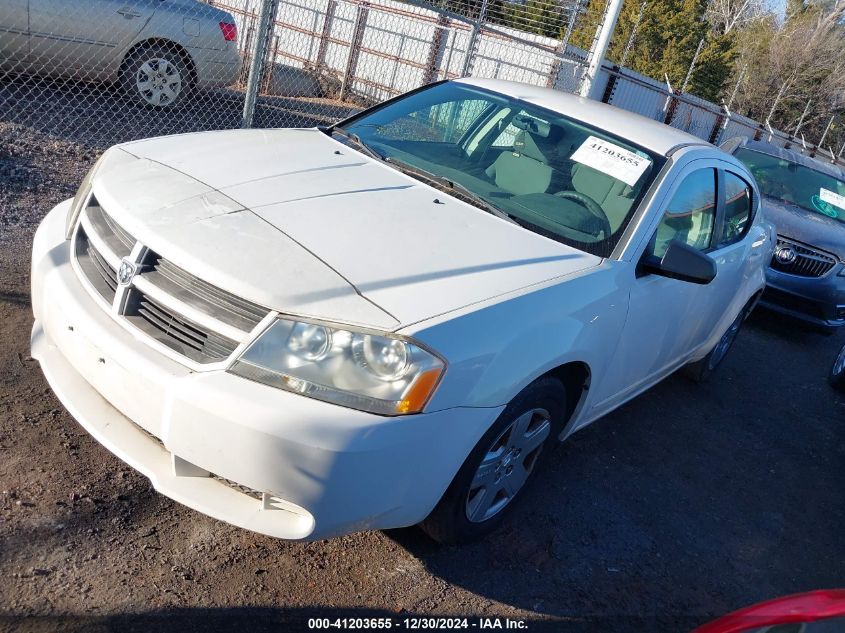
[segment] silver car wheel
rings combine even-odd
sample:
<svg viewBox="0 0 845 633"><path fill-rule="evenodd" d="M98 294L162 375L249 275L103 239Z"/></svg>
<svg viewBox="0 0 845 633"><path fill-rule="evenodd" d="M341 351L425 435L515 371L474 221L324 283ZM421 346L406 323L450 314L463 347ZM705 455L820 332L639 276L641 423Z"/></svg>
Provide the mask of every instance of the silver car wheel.
<svg viewBox="0 0 845 633"><path fill-rule="evenodd" d="M711 356L709 364L710 368L713 369L718 366L727 354L737 336L742 324L744 314L741 314L730 326L714 349Z"/></svg>
<svg viewBox="0 0 845 633"><path fill-rule="evenodd" d="M548 411L538 408L525 412L514 420L491 444L475 473L466 500L466 515L469 522L478 523L488 520L506 507L515 497L527 481L551 429L550 415Z"/></svg>
<svg viewBox="0 0 845 633"><path fill-rule="evenodd" d="M845 347L843 347L838 356L833 366L832 371L832 376L839 376L845 372Z"/></svg>
<svg viewBox="0 0 845 633"><path fill-rule="evenodd" d="M154 106L166 106L175 102L182 90L182 77L178 67L165 59L156 57L148 59L138 68L135 77L135 85L138 92L147 103Z"/></svg>

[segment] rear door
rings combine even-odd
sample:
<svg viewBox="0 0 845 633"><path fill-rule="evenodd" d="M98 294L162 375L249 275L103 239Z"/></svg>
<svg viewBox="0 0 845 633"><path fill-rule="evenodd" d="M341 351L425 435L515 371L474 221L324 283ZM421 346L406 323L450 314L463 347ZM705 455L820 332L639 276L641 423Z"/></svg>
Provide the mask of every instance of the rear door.
<svg viewBox="0 0 845 633"><path fill-rule="evenodd" d="M3 0L0 4L0 68L12 72L24 70L23 63L28 54L29 48L29 33L28 0Z"/></svg>
<svg viewBox="0 0 845 633"><path fill-rule="evenodd" d="M755 283L754 278L763 257L767 252L765 247L768 236L763 228L754 226L754 211L758 201L754 199L753 189L746 176L729 163L720 163L718 186L720 199L718 232L714 239L714 247L710 255L716 261L718 272L717 278L711 283L714 287L713 304L710 311L709 326L703 332L698 346L709 351L715 344L748 300L748 285Z"/></svg>
<svg viewBox="0 0 845 633"><path fill-rule="evenodd" d="M102 79L101 73L108 69L115 69L126 49L152 16L160 0L95 0L84 2L77 0L30 0L30 60L46 73L67 76L76 76L83 80Z"/></svg>

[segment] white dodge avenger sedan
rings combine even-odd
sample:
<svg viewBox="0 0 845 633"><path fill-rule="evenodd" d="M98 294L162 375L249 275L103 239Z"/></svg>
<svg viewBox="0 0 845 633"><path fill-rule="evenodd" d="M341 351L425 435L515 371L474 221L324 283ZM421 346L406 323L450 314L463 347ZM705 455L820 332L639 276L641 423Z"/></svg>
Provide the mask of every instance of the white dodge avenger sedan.
<svg viewBox="0 0 845 633"><path fill-rule="evenodd" d="M452 543L480 537L498 524L559 442L685 365L693 377L704 378L721 362L762 290L773 245L753 179L741 163L691 135L609 106L543 88L491 80L470 79L435 84L381 104L329 128L218 131L136 141L108 149L88 174L74 197L48 213L33 240L32 351L61 402L101 444L148 477L158 491L196 510L252 531L287 539L325 538L354 531L420 524L435 540Z"/></svg>

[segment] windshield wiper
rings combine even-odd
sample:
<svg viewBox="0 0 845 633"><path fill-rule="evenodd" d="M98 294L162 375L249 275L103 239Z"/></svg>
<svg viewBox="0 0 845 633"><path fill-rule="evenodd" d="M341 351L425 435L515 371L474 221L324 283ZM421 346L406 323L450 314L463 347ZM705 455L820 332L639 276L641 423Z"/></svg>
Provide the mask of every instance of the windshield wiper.
<svg viewBox="0 0 845 633"><path fill-rule="evenodd" d="M357 134L349 132L342 128L338 127L332 127L327 130L328 133L337 132L351 141L364 153L370 157L384 162L385 157L361 140Z"/></svg>
<svg viewBox="0 0 845 633"><path fill-rule="evenodd" d="M392 157L386 157L385 161L400 170L434 185L441 189L448 189L455 193L456 197L463 198L474 205L514 224L518 224L508 213L491 204L483 197L461 184L445 177L428 171Z"/></svg>

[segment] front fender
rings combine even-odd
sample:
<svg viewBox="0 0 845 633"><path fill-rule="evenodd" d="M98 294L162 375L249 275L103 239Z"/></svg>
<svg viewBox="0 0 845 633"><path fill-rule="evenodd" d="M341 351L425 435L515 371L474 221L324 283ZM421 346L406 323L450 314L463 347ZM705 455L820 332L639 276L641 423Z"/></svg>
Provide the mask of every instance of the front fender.
<svg viewBox="0 0 845 633"><path fill-rule="evenodd" d="M448 363L446 376L426 410L456 407L495 407L505 405L526 386L540 376L564 364L576 361L586 363L594 381L599 380L611 358L622 331L628 309L628 290L621 283L620 270L628 264L606 260L599 266L522 294L428 326L423 325L411 334L417 339L444 355Z"/></svg>

